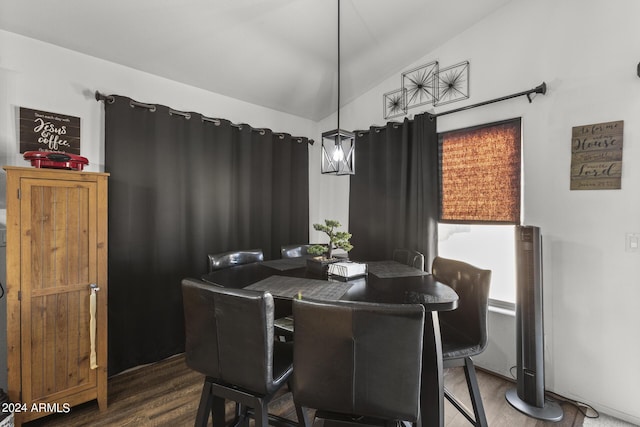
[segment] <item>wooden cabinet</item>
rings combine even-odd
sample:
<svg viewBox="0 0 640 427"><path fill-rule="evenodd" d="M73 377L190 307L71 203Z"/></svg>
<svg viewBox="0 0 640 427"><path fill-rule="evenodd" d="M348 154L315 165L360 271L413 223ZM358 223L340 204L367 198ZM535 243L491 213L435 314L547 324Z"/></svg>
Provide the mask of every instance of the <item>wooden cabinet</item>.
<svg viewBox="0 0 640 427"><path fill-rule="evenodd" d="M107 409L107 174L65 170L5 167L7 182L7 332L8 392L13 402L21 402L21 412L16 414L16 425L55 412L68 412L71 406L97 399L100 410Z"/></svg>

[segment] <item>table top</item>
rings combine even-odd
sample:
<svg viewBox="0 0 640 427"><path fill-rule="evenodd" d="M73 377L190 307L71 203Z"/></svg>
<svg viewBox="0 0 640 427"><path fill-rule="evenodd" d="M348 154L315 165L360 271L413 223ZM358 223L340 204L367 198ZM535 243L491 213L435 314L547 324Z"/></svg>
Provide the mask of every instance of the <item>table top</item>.
<svg viewBox="0 0 640 427"><path fill-rule="evenodd" d="M427 311L443 311L457 308L458 296L452 288L435 280L432 275L393 261L379 261L368 263L368 275L350 281L341 281L329 278L325 275L319 275L307 270L305 258L291 258L247 264L219 270L202 275L202 280L219 286L260 290L268 290L277 298L289 299L294 298L300 293L303 298L324 299L335 299L355 301L387 303L419 303L424 305Z"/></svg>

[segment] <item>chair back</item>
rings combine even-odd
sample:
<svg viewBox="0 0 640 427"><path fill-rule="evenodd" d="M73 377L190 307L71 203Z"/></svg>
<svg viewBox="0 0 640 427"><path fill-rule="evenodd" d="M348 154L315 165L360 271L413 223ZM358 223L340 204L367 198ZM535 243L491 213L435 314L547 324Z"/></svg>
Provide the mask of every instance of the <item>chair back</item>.
<svg viewBox="0 0 640 427"><path fill-rule="evenodd" d="M424 270L424 255L417 251L409 249L403 248L394 249L393 256L393 260L412 267L422 270Z"/></svg>
<svg viewBox="0 0 640 427"><path fill-rule="evenodd" d="M303 406L321 410L345 414L416 422L419 412L424 320L425 313L423 305L380 304L340 301L325 302L306 300L293 300L294 330L294 363L293 386L294 400Z"/></svg>
<svg viewBox="0 0 640 427"><path fill-rule="evenodd" d="M281 246L281 258L295 258L304 256L308 255L308 251L307 251L309 247L314 246L311 244L299 244L295 245L287 245Z"/></svg>
<svg viewBox="0 0 640 427"><path fill-rule="evenodd" d="M262 249L251 249L247 250L232 251L221 253L208 255L209 263L209 272L239 265L263 261L264 259L264 255Z"/></svg>
<svg viewBox="0 0 640 427"><path fill-rule="evenodd" d="M459 297L458 308L452 311L444 311L439 313L439 318L443 335L443 341L447 339L445 331L453 331L470 345L476 346L476 353L479 353L485 349L488 340L487 329L487 316L491 274L491 270L481 269L464 262L440 257L436 257L432 264L432 273L435 279L453 288Z"/></svg>
<svg viewBox="0 0 640 427"><path fill-rule="evenodd" d="M274 304L272 295L267 292L263 293L238 289L216 287L194 279L183 279L182 284L186 342L185 346L186 362L189 367L218 381L235 385L255 393L267 393L273 389L273 340Z"/></svg>

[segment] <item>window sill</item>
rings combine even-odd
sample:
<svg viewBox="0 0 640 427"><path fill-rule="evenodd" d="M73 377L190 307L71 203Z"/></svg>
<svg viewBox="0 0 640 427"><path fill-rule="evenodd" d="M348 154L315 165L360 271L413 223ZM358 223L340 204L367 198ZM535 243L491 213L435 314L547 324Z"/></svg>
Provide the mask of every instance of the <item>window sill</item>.
<svg viewBox="0 0 640 427"><path fill-rule="evenodd" d="M515 303L491 299L490 298L488 310L492 312L508 316L515 317L516 312L515 311Z"/></svg>

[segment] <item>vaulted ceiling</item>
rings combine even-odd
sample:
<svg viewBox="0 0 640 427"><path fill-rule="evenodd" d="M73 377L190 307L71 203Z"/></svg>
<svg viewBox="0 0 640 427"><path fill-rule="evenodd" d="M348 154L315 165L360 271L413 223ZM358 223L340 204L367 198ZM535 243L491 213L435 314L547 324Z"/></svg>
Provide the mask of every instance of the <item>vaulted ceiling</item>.
<svg viewBox="0 0 640 427"><path fill-rule="evenodd" d="M9 31L234 98L317 121L335 112L337 105L337 30L338 0L4 0L0 0L0 28ZM479 21L512 0L340 0L341 104L352 100Z"/></svg>

